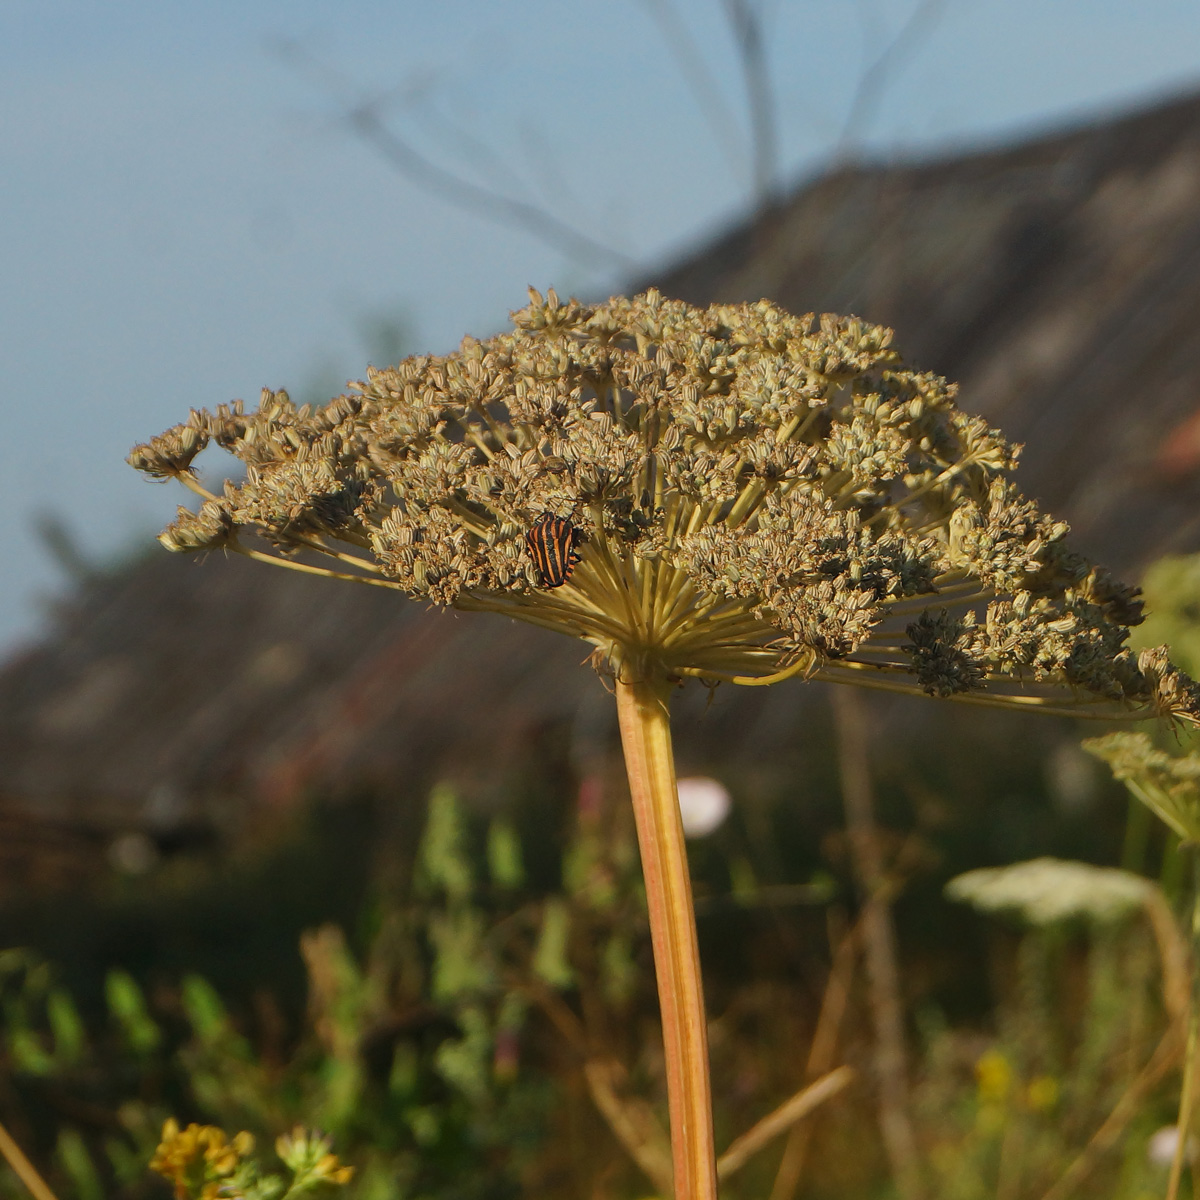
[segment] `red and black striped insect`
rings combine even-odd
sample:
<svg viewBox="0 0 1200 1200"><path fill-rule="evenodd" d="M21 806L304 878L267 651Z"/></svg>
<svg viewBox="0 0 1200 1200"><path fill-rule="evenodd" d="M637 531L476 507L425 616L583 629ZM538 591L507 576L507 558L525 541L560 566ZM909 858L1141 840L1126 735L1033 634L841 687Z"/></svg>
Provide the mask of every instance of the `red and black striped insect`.
<svg viewBox="0 0 1200 1200"><path fill-rule="evenodd" d="M549 589L560 587L568 581L575 565L581 560L577 547L583 542L583 533L567 519L547 512L539 516L525 535L526 549L536 569L541 585Z"/></svg>

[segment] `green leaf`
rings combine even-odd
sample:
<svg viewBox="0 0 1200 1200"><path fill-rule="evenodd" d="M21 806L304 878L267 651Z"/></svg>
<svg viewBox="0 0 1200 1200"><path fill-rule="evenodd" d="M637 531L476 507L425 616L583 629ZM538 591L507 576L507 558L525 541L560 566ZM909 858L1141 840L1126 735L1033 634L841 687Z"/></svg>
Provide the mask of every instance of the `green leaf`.
<svg viewBox="0 0 1200 1200"><path fill-rule="evenodd" d="M81 1200L104 1200L104 1190L94 1162L83 1138L77 1130L71 1127L63 1127L59 1134L57 1144L57 1157L73 1184L75 1195Z"/></svg>
<svg viewBox="0 0 1200 1200"><path fill-rule="evenodd" d="M77 1063L83 1056L86 1046L86 1036L84 1026L74 1002L68 993L60 988L54 988L47 997L47 1015L54 1040L54 1055L60 1065Z"/></svg>
<svg viewBox="0 0 1200 1200"><path fill-rule="evenodd" d="M147 1055L158 1047L162 1039L161 1031L149 1014L143 992L132 976L123 970L115 969L107 974L105 991L109 1010L120 1026L127 1044L139 1056Z"/></svg>
<svg viewBox="0 0 1200 1200"><path fill-rule="evenodd" d="M206 1045L220 1045L226 1049L230 1048L231 1024L222 1000L211 984L200 975L188 975L182 983L182 1001L185 1013L198 1039Z"/></svg>
<svg viewBox="0 0 1200 1200"><path fill-rule="evenodd" d="M567 951L570 929L570 914L565 902L553 897L544 904L542 922L533 962L534 973L552 987L561 989L570 987L575 979L567 957Z"/></svg>
<svg viewBox="0 0 1200 1200"><path fill-rule="evenodd" d="M9 1048L16 1066L20 1070L36 1076L46 1076L53 1072L55 1065L53 1058L47 1053L38 1036L26 1026L17 1026L9 1030Z"/></svg>
<svg viewBox="0 0 1200 1200"><path fill-rule="evenodd" d="M504 820L497 818L489 826L487 850L490 877L496 887L508 890L514 890L522 886L525 879L520 842L512 826Z"/></svg>
<svg viewBox="0 0 1200 1200"><path fill-rule="evenodd" d="M483 916L472 908L446 914L436 914L430 919L429 936L435 952L432 973L432 995L439 1001L452 1000L461 996L486 990L492 984L493 976L490 961L483 944L484 926Z"/></svg>
<svg viewBox="0 0 1200 1200"><path fill-rule="evenodd" d="M473 1006L460 1011L458 1018L463 1033L462 1037L445 1041L438 1048L434 1057L435 1065L441 1077L474 1102L479 1103L487 1097L492 1039L486 1016L480 1008Z"/></svg>
<svg viewBox="0 0 1200 1200"><path fill-rule="evenodd" d="M473 882L471 868L464 846L464 835L461 813L455 793L448 785L437 785L430 795L427 819L420 850L420 865L425 883L434 890L442 890L451 901L465 901L471 893Z"/></svg>

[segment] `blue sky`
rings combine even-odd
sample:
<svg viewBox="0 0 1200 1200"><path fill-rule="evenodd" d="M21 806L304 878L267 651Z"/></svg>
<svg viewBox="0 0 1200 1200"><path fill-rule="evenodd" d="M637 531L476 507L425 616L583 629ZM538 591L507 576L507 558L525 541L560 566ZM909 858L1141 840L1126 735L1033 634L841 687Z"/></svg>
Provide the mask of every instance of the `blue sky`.
<svg viewBox="0 0 1200 1200"><path fill-rule="evenodd" d="M153 0L4 0L0 10L0 486L0 654L38 634L41 598L63 588L62 574L33 531L39 513L60 517L88 556L101 563L148 541L183 497L139 479L122 461L130 446L202 407L283 385L308 398L330 394L388 351L387 327L399 324L410 349L447 350L465 332L486 336L523 300L526 284L592 293L621 287L621 267L577 262L535 238L461 212L415 187L351 133L342 116L351 104L373 98L394 129L440 164L535 200L644 267L681 254L745 210L749 197L744 98L719 0L672 0L704 60L710 107L723 113L724 128L707 120L643 0L449 0L383 3L264 0L176 3ZM1200 6L1192 0L945 0L935 22L888 75L881 103L854 148L870 154L922 154L1001 140L1200 86ZM764 0L784 178L793 182L820 169L838 145L858 80L912 12L912 0Z"/></svg>

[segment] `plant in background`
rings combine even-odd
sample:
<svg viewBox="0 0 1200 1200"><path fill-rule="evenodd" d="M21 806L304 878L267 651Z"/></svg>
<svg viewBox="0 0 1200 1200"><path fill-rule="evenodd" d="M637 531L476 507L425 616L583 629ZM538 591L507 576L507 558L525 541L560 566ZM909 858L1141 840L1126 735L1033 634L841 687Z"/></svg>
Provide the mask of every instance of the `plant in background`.
<svg viewBox="0 0 1200 1200"><path fill-rule="evenodd" d="M502 817L482 823L445 784L434 787L414 861L368 908L373 931L357 954L339 927L327 923L300 936L308 984L305 1018L297 1027L260 991L251 1013L193 973L176 984L160 977L150 997L127 972L114 968L104 981L109 1020L79 1010L49 964L22 950L0 954L0 1065L8 1083L2 1113L62 1200L140 1199L155 1194L146 1173L168 1119L212 1130L202 1141L221 1166L229 1139L209 1145L218 1130L242 1130L265 1147L300 1121L318 1125L357 1168L345 1195L373 1200L400 1195L451 1195L467 1200L503 1195L578 1196L582 1181L606 1178L614 1195L671 1192L670 1138L644 1092L660 1071L661 1053L651 982L638 967L650 950L632 814L593 777L581 793L575 828L561 856L561 887L531 884L522 863L532 849ZM831 1070L837 1039L826 1036L825 1062L798 1079L791 1050L796 1043L796 992L782 989L768 1002L759 982L726 1014L716 1069L738 1092L718 1094L717 1122L737 1137L718 1165L724 1189L731 1196L760 1194L769 1159L759 1153L852 1081L850 1067ZM704 899L726 918L752 904L780 902L777 887L758 894L743 880L734 894L709 892ZM41 1178L0 1126L0 1152L30 1180ZM193 1190L211 1183L202 1153L184 1178ZM0 1197L22 1196L19 1183L0 1168ZM792 1016L771 1021L771 1038L764 1038L756 1014L771 1010ZM716 872L716 887L725 886L726 865Z"/></svg>
<svg viewBox="0 0 1200 1200"><path fill-rule="evenodd" d="M1078 1195L1143 1197L1157 1191L1162 1168L1148 1158L1148 1144L1171 1100L1162 1085L1181 1059L1188 1001L1188 948L1165 897L1156 883L1128 872L1049 858L972 871L951 880L945 893L986 915L1006 918L1022 930L1012 970L1001 971L1008 994L1000 998L997 1036L989 1041L934 1028L919 1097L920 1114L930 1132L929 1165L938 1182L935 1194L945 1200L1013 1200L1020 1195L1059 1200ZM1078 988L1080 944L1086 947L1084 1003L1062 1001Z"/></svg>
<svg viewBox="0 0 1200 1200"><path fill-rule="evenodd" d="M653 293L589 307L549 293L514 315L513 332L368 373L367 381L318 411L294 408L285 393L266 392L253 414L237 404L199 413L131 453L130 463L156 478L176 478L203 498L197 511L182 510L160 539L174 551L230 550L289 568L383 586L446 606L504 614L583 639L614 687L642 857L663 1020L676 1196L697 1200L717 1194L705 1018L686 856L676 794L667 701L682 680L759 685L797 676L1053 713L1197 718L1200 695L1158 649L1135 654L1125 645L1129 626L1141 619L1137 594L1066 548L1066 526L1045 516L1008 481L1016 452L980 419L960 412L945 381L904 368L886 330L847 317L792 317L767 302L696 309ZM245 480L211 493L192 470L195 457L212 441L245 464Z"/></svg>
<svg viewBox="0 0 1200 1200"><path fill-rule="evenodd" d="M275 1151L289 1175L264 1172L254 1154L254 1138L244 1130L231 1138L219 1127L192 1124L181 1130L177 1122L170 1118L164 1125L160 1142L150 1168L172 1182L175 1200L217 1200L218 1196L238 1200L290 1200L303 1194L343 1186L354 1176L353 1168L341 1164L330 1150L330 1141L299 1127L275 1140Z"/></svg>
<svg viewBox="0 0 1200 1200"><path fill-rule="evenodd" d="M1188 1132L1178 1138L1167 1195L1172 1200L1177 1195L1193 1121L1196 1081L1195 1061L1200 1032L1200 852L1200 751L1172 755L1156 747L1145 732L1122 732L1083 742L1083 747L1107 763L1117 779L1124 783L1132 795L1158 816L1179 839L1179 850L1190 857L1192 866L1190 931L1192 943L1192 978L1189 993L1185 1062L1176 1129Z"/></svg>
<svg viewBox="0 0 1200 1200"><path fill-rule="evenodd" d="M1176 738L1168 751L1146 731L1120 732L1083 742L1084 748L1105 762L1134 798L1158 817L1178 840L1176 851L1192 859L1190 935L1192 940L1193 975L1189 995L1187 1048L1176 1130L1192 1130L1195 1105L1195 1057L1200 1034L1200 812L1200 753L1194 735ZM1145 587L1154 602L1154 615L1146 632L1169 637L1185 663L1194 671L1200 664L1200 608L1196 607L1200 589L1200 556L1168 556L1152 566L1146 574ZM1173 1199L1179 1188L1189 1136L1179 1136L1175 1149L1167 1195Z"/></svg>
<svg viewBox="0 0 1200 1200"><path fill-rule="evenodd" d="M583 815L563 861L564 891L533 894L525 882L521 841L499 818L488 828L486 870L471 846L476 837L451 789L434 788L413 875L402 890L389 880L390 902L373 914L376 930L361 954L354 953L339 927L327 924L302 935L300 946L309 984L306 1020L293 1039L277 1009L257 1039L211 984L199 975L186 975L176 989L161 982L152 1001L129 973L113 969L106 978L107 1023L85 1020L49 965L26 950L0 952L0 1060L11 1092L4 1113L62 1197L145 1196L150 1157L196 1195L210 1183L251 1193L246 1138L270 1145L278 1132L311 1121L332 1137L358 1167L347 1194L374 1200L401 1194L477 1197L514 1193L524 1184L545 1195L562 1170L547 1132L573 1083L558 1089L536 1065L547 1059L598 1098L618 1138L654 1114L642 1105L630 1120L611 1030L626 1023L642 990L633 959L640 947L631 932L642 912L632 821L601 828L598 814ZM656 1145L621 1146L637 1164L671 1167L665 1134L655 1129ZM596 1168L629 1170L604 1136L594 1139ZM577 1021L558 995L567 989L587 996L588 1020ZM537 1040L528 1036L528 1013L536 1007L556 1017ZM7 1142L0 1125L0 1153L37 1180L37 1169ZM23 1194L0 1169L0 1196ZM254 1166L255 1188L276 1186ZM180 1131L174 1112L201 1123ZM220 1133L244 1130L241 1142Z"/></svg>

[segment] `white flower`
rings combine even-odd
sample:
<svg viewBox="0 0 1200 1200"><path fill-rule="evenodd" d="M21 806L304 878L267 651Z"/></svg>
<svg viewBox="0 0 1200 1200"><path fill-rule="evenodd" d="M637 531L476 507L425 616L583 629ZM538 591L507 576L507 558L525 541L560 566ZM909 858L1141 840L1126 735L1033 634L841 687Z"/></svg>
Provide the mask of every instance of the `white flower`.
<svg viewBox="0 0 1200 1200"><path fill-rule="evenodd" d="M945 887L949 899L963 901L984 912L1008 911L1017 913L1031 925L1044 925L1081 917L1104 923L1122 919L1144 904L1152 884L1138 875L1112 868L1101 868L1078 862L1044 857L1003 867L973 870L953 879Z"/></svg>
<svg viewBox="0 0 1200 1200"><path fill-rule="evenodd" d="M1159 1128L1150 1138L1147 1148L1147 1160L1155 1166L1166 1168L1172 1164L1178 1146L1179 1132L1177 1125L1170 1125ZM1187 1154L1189 1161L1194 1160L1196 1149L1194 1139L1189 1139Z"/></svg>
<svg viewBox="0 0 1200 1200"><path fill-rule="evenodd" d="M678 794L684 832L687 838L698 838L706 836L715 831L727 818L731 805L730 793L719 781L708 777L686 777L678 780Z"/></svg>

